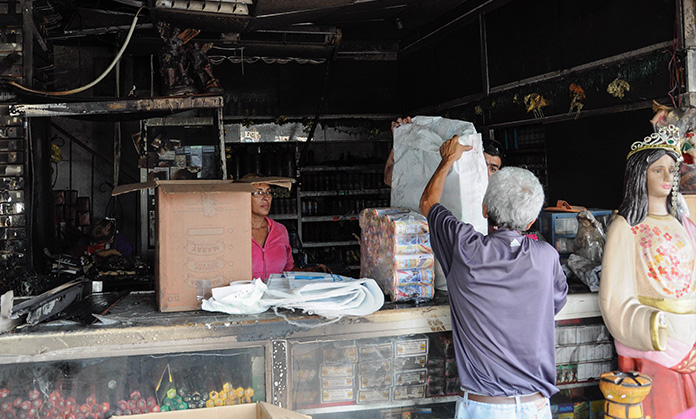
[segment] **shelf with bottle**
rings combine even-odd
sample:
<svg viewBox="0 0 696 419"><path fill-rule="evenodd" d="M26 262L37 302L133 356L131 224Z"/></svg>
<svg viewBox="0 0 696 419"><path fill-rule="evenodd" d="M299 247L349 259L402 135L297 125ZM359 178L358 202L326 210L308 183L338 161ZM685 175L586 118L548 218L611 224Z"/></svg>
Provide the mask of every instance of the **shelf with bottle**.
<svg viewBox="0 0 696 419"><path fill-rule="evenodd" d="M370 189L348 190L317 191L301 191L298 196L305 197L315 197L338 196L345 196L366 195L385 194L390 192L390 188L381 188L377 189Z"/></svg>
<svg viewBox="0 0 696 419"><path fill-rule="evenodd" d="M369 164L343 165L320 165L304 166L300 168L300 172L326 172L331 171L340 172L349 171L372 172L384 171L384 164L368 163Z"/></svg>
<svg viewBox="0 0 696 419"><path fill-rule="evenodd" d="M302 245L307 248L318 247L324 247L347 246L359 246L360 242L356 240L350 241L338 241L316 242L306 242Z"/></svg>
<svg viewBox="0 0 696 419"><path fill-rule="evenodd" d="M249 117L236 119L224 118L225 143L358 143L391 143L391 138L388 121L394 121L396 117L387 119L373 118L368 115L359 117L364 123L350 124L355 126L337 126L335 122L328 122L331 116L318 124L311 139L309 137L311 129L312 117L293 117L288 120L287 118ZM348 116L341 118L335 118L345 121L352 119L356 121L355 117Z"/></svg>
<svg viewBox="0 0 696 419"><path fill-rule="evenodd" d="M390 189L384 187L382 173L370 173L360 172L360 173L344 171L337 173L322 172L318 173L302 173L300 177L300 185L303 190L299 193L303 196L322 196L345 195L366 195L372 193L378 193L389 192Z"/></svg>
<svg viewBox="0 0 696 419"><path fill-rule="evenodd" d="M279 144L234 144L226 143L225 150L228 176L232 179L240 179L249 174L259 174L265 176L279 176L292 178L296 178L296 149L295 144L291 143Z"/></svg>
<svg viewBox="0 0 696 419"><path fill-rule="evenodd" d="M325 197L319 197L312 199L306 199L302 200L301 213L303 222L336 221L356 221L359 214L362 210L366 208L385 207L389 206L389 196L375 195L371 197L353 196Z"/></svg>
<svg viewBox="0 0 696 419"><path fill-rule="evenodd" d="M7 278L22 272L29 263L28 256L31 238L28 232L30 221L27 198L30 192L29 185L25 183L25 170L28 163L25 156L28 131L24 118L12 117L0 117L0 272Z"/></svg>

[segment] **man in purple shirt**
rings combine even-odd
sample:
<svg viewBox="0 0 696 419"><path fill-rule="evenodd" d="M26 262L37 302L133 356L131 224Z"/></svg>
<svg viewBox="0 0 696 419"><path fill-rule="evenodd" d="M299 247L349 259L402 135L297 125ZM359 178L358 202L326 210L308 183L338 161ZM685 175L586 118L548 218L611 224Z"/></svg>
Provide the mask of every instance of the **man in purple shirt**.
<svg viewBox="0 0 696 419"><path fill-rule="evenodd" d="M555 314L565 305L568 286L555 249L547 243L534 240L521 234L533 224L541 209L544 199L543 189L536 177L524 168L506 167L492 175L483 201L483 214L488 220L489 232L487 236L476 232L471 225L461 222L439 203L448 171L464 152L472 148L459 143L457 135L440 146L442 160L420 198L420 211L428 217L433 250L446 275L451 311L456 356L462 392L457 402L457 419L474 418L551 418L549 397L559 391L555 386Z"/></svg>

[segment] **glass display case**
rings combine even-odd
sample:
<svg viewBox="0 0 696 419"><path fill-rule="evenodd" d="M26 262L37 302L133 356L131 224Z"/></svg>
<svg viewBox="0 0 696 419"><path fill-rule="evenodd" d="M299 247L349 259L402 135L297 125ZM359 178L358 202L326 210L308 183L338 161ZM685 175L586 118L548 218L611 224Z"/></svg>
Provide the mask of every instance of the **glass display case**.
<svg viewBox="0 0 696 419"><path fill-rule="evenodd" d="M424 402L430 398L456 395L458 391L458 377L450 332L336 341L319 343L301 343L293 345L291 367L292 376L291 403L298 410L318 409L342 406L355 406L359 409L367 409L391 404L404 405L414 401Z"/></svg>
<svg viewBox="0 0 696 419"><path fill-rule="evenodd" d="M86 417L96 418L147 412L198 408L264 401L317 418L379 418L408 416L425 418L452 417L459 387L451 330L450 311L445 294L437 294L434 300L420 305L389 303L372 315L331 320L296 312L267 312L256 315L230 315L200 311L159 313L151 291L128 294L92 327L57 322L17 328L13 333L0 334L0 417ZM570 295L566 308L557 315L557 351L560 388L569 390L596 385L598 374L612 367L615 359L606 329L600 319L595 295Z"/></svg>
<svg viewBox="0 0 696 419"><path fill-rule="evenodd" d="M264 346L240 349L118 356L109 356L39 362L19 362L0 365L0 417L35 418L103 418L160 411L181 410L265 401Z"/></svg>

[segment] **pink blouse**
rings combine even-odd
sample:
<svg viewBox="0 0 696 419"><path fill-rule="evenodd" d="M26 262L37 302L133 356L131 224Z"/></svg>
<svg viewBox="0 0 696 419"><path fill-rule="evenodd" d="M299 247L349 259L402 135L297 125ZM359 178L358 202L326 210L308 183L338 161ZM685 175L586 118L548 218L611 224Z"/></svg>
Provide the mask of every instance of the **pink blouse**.
<svg viewBox="0 0 696 419"><path fill-rule="evenodd" d="M260 278L265 281L272 273L281 273L284 271L291 271L294 266L294 261L292 255L292 249L289 243L289 238L287 230L284 225L266 217L268 224L269 231L263 248L257 241L252 238L252 274L253 278Z"/></svg>

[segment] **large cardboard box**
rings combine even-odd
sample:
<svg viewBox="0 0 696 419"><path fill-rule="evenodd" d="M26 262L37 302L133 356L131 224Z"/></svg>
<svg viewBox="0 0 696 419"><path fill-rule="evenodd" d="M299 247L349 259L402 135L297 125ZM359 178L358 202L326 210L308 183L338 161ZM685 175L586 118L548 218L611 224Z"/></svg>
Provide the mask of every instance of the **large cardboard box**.
<svg viewBox="0 0 696 419"><path fill-rule="evenodd" d="M211 408L191 409L175 411L151 413L129 416L129 418L136 419L222 419L311 419L311 416L309 416L295 412L264 402L259 402L254 404L244 404L229 406L223 406Z"/></svg>
<svg viewBox="0 0 696 419"><path fill-rule="evenodd" d="M233 183L227 180L205 180L171 181L153 180L144 183L119 186L113 190L115 195L145 188L156 188L156 232L157 242L155 266L156 296L159 310L164 312L198 310L203 298L210 298L210 288L229 285L231 281L252 280L251 219L251 197L252 185L248 183Z"/></svg>

